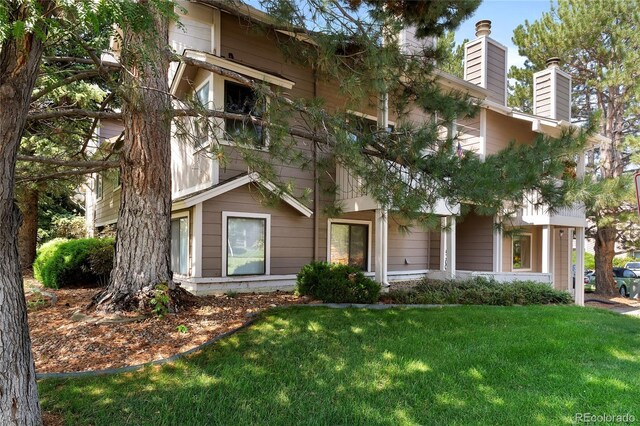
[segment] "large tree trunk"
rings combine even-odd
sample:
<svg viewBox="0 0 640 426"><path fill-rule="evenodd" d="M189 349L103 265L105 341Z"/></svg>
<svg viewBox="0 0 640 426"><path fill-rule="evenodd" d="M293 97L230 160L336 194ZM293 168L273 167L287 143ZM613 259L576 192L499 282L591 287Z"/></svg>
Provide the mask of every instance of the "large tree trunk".
<svg viewBox="0 0 640 426"><path fill-rule="evenodd" d="M118 220L114 266L107 288L94 299L101 309L109 311L144 309L156 286L163 283L173 290L172 273L170 269L171 162L171 106L168 83L168 60L163 51L168 44L168 19L147 2L140 1L140 6L153 18L153 28L135 29L125 25L123 29L122 62L127 71L123 73L123 88L125 99L123 110L123 118L125 130L124 144L121 154L121 202Z"/></svg>
<svg viewBox="0 0 640 426"><path fill-rule="evenodd" d="M616 114L611 112L616 110L614 102L608 104L600 103L600 109L610 112L602 120L601 127L602 133L610 140L602 143L600 148L601 156L601 173L603 178L610 179L620 178L624 171L624 163L621 158L620 141L619 123L625 122L621 110ZM608 226L597 226L595 243L596 293L604 295L614 295L618 293L616 283L612 273L613 261L615 254L615 246L617 235L616 222ZM616 88L610 88L610 93L615 93ZM614 211L617 206L608 206ZM596 212L596 219L602 219L597 216L600 212ZM609 213L610 216L615 216L615 213Z"/></svg>
<svg viewBox="0 0 640 426"><path fill-rule="evenodd" d="M615 254L616 229L611 227L598 227L596 234L595 242L596 284L596 293L604 295L614 295L618 292L612 272L614 254Z"/></svg>
<svg viewBox="0 0 640 426"><path fill-rule="evenodd" d="M17 236L20 223L20 212L14 200L15 170L17 153L28 111L32 91L37 77L40 59L43 51L43 40L31 33L25 33L19 40L9 36L0 47L0 425L36 425L42 423L40 411L34 364L28 327L26 306L18 250ZM28 21L31 11L28 5L11 3L8 12L10 21ZM49 1L41 2L44 11L52 9ZM37 26L42 27L41 21L36 21ZM37 28L43 33L43 28Z"/></svg>
<svg viewBox="0 0 640 426"><path fill-rule="evenodd" d="M22 269L26 269L31 268L36 256L38 223L38 206L39 194L37 189L33 188L25 188L22 194L18 197L20 209L22 213L23 220L19 229L18 240L18 247L19 257Z"/></svg>

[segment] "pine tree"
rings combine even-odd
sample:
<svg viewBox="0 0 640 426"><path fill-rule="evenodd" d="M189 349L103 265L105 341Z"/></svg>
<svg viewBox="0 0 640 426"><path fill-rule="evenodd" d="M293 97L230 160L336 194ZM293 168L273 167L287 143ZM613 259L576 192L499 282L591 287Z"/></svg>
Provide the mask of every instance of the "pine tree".
<svg viewBox="0 0 640 426"><path fill-rule="evenodd" d="M514 33L513 41L518 46L520 54L529 58L525 69L512 69L510 76L518 80L516 90L512 93L511 102L525 110L531 106L531 71L542 69L547 58L558 57L564 61L563 68L573 76L573 115L579 124L595 114L598 118L598 132L606 138L595 149L596 154L591 176L582 190L582 197L585 201L588 217L595 225L592 235L595 239L597 291L604 294L615 294L616 286L611 274L612 260L615 254L615 242L635 212L630 175L624 171L630 163L632 135L636 135L639 123L637 118L640 69L636 66L640 57L640 36L637 30L640 23L639 4L634 0L597 0L586 2L574 0L560 0L557 6L536 21L519 26Z"/></svg>

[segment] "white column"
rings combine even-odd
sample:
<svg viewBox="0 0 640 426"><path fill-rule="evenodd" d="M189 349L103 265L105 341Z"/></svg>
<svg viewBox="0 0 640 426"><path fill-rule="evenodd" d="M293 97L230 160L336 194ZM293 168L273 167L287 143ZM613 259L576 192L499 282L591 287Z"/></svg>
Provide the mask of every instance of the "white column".
<svg viewBox="0 0 640 426"><path fill-rule="evenodd" d="M375 229L376 233L375 244L375 278L383 287L388 285L387 270L388 258L387 260L388 252L388 225L387 212L382 209L375 209Z"/></svg>
<svg viewBox="0 0 640 426"><path fill-rule="evenodd" d="M503 246L503 234L502 229L494 226L493 235L493 272L502 272ZM497 217L494 225L496 224L498 220L497 221Z"/></svg>
<svg viewBox="0 0 640 426"><path fill-rule="evenodd" d="M569 274L567 289L571 294L575 294L573 271L574 271L574 264L572 260L573 247L574 235L574 229L569 227L567 231L568 245L568 252L565 254L568 256ZM578 278L582 279L582 276L576 271L578 271L576 266L575 270L575 274L576 286Z"/></svg>
<svg viewBox="0 0 640 426"><path fill-rule="evenodd" d="M552 234L550 225L544 225L542 231L542 252L541 256L542 264L542 273L551 273L553 274L551 261L552 257Z"/></svg>
<svg viewBox="0 0 640 426"><path fill-rule="evenodd" d="M202 242L203 234L203 203L195 204L193 211L192 224L193 228L192 237L191 268L191 277L202 277L202 252L203 240ZM223 249L227 248L224 242L223 242Z"/></svg>
<svg viewBox="0 0 640 426"><path fill-rule="evenodd" d="M575 305L584 306L584 266L585 234L585 229L582 227L576 229L576 280L574 297Z"/></svg>
<svg viewBox="0 0 640 426"><path fill-rule="evenodd" d="M441 226L440 251L440 271L445 271L447 267L447 231L446 233L447 218L442 216L441 221Z"/></svg>
<svg viewBox="0 0 640 426"><path fill-rule="evenodd" d="M446 240L447 240L447 250L446 273L446 278L451 279L455 279L456 273L456 220L455 216L450 216L448 219L448 224Z"/></svg>

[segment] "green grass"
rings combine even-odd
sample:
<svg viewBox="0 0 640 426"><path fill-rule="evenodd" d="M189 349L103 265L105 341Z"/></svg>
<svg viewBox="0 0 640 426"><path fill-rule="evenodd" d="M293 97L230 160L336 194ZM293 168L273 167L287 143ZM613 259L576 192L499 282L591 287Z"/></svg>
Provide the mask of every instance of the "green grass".
<svg viewBox="0 0 640 426"><path fill-rule="evenodd" d="M176 363L131 374L85 379L41 381L40 388L43 409L63 414L68 424L114 425L119 424L151 425L316 424L480 424L570 424L575 413L614 414L630 413L640 419L640 320L594 309L563 306L502 307L470 306L426 310L416 309L375 311L298 308L269 311L255 326L222 341L194 357Z"/></svg>

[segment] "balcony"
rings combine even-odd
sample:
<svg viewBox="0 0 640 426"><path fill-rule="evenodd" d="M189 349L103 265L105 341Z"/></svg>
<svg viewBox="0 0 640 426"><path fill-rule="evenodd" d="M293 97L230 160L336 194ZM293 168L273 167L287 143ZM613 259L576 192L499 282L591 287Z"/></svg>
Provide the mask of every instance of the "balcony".
<svg viewBox="0 0 640 426"><path fill-rule="evenodd" d="M378 202L368 195L361 179L352 175L349 170L338 164L336 167L336 181L338 188L336 196L336 200L342 204L343 211L344 213L370 210L375 210L381 208ZM459 205L450 206L441 198L430 212L437 215L446 216L459 213Z"/></svg>
<svg viewBox="0 0 640 426"><path fill-rule="evenodd" d="M538 225L549 225L575 227L587 227L584 205L576 203L572 206L564 207L558 209L554 212L550 212L548 206L538 203L540 197L538 193L532 193L527 198L521 214L521 219L525 224Z"/></svg>

